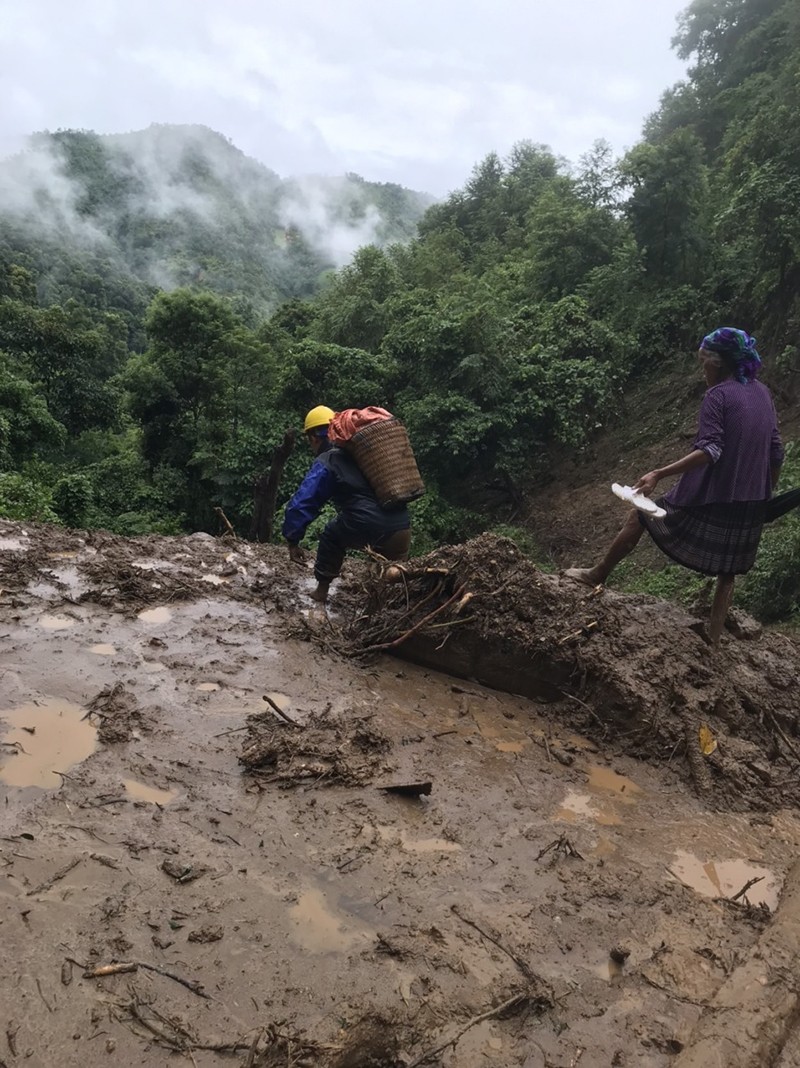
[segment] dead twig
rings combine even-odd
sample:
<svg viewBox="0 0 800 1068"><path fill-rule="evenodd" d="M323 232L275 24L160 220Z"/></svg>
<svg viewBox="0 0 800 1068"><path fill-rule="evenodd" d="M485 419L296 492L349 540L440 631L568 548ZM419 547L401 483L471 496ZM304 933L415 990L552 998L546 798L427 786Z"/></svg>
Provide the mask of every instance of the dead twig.
<svg viewBox="0 0 800 1068"><path fill-rule="evenodd" d="M174 972L161 966L140 961L120 962L89 968L77 961L71 961L84 969L83 977L89 979L101 978L119 974L132 973L142 969L167 977L178 983L198 996L207 1000L211 1000L211 996L204 992L203 986L199 981L186 979Z"/></svg>
<svg viewBox="0 0 800 1068"><path fill-rule="evenodd" d="M100 978L120 974L135 972L138 970L138 965L133 962L119 962L91 968L67 957L67 959L85 969L83 973L83 977L89 979Z"/></svg>
<svg viewBox="0 0 800 1068"><path fill-rule="evenodd" d="M119 863L112 857L106 855L92 852L89 856L93 860L108 868L116 870L120 867Z"/></svg>
<svg viewBox="0 0 800 1068"><path fill-rule="evenodd" d="M553 851L557 854L562 853L566 856L572 856L583 861L583 857L573 845L567 836L562 834L548 845L542 848L536 857L537 861L543 858L548 852Z"/></svg>
<svg viewBox="0 0 800 1068"><path fill-rule="evenodd" d="M217 506L213 509L225 525L226 529L226 533L231 535L235 541L237 537L235 530L221 507Z"/></svg>
<svg viewBox="0 0 800 1068"><path fill-rule="evenodd" d="M764 880L765 876L757 876L759 877L754 877L748 880L744 885L735 895L731 896L729 900L734 902L744 897L751 888L758 883Z"/></svg>
<svg viewBox="0 0 800 1068"><path fill-rule="evenodd" d="M251 1044L244 1062L241 1068L253 1068L254 1065L259 1043L264 1033L263 1029L259 1029L256 1033Z"/></svg>
<svg viewBox="0 0 800 1068"><path fill-rule="evenodd" d="M463 1035L473 1027L486 1020L497 1017L510 1010L520 1008L529 1001L529 993L523 992L514 995L495 1007L473 1017L460 1027L454 1035L437 1046L424 1052L409 1064L407 1068L416 1068L445 1051L448 1047L455 1046Z"/></svg>
<svg viewBox="0 0 800 1068"><path fill-rule="evenodd" d="M265 694L262 698L283 722L293 727L298 727L301 725L287 715L273 699L269 695Z"/></svg>
<svg viewBox="0 0 800 1068"><path fill-rule="evenodd" d="M37 990L42 1001L50 1013L52 1013L56 1010L50 1004L45 997L43 993L40 980L37 977L35 981Z"/></svg>
<svg viewBox="0 0 800 1068"><path fill-rule="evenodd" d="M781 727L773 713L769 709L765 709L766 715L772 726L796 761L800 762L800 752Z"/></svg>
<svg viewBox="0 0 800 1068"><path fill-rule="evenodd" d="M36 894L44 892L52 887L54 884L62 879L81 862L81 858L77 857L61 868L50 878L41 884L27 892L26 896L32 896Z"/></svg>
<svg viewBox="0 0 800 1068"><path fill-rule="evenodd" d="M392 641L370 646L360 651L364 654L382 651L397 647L443 612L463 595L465 586L461 585L450 598L427 615L408 630Z"/></svg>
<svg viewBox="0 0 800 1068"><path fill-rule="evenodd" d="M530 982L538 987L542 987L542 980L530 967L527 963L516 954L510 950L496 937L486 931L475 922L461 913L457 905L452 905L451 910L461 921L475 930L483 937L492 943L512 961L524 977Z"/></svg>
<svg viewBox="0 0 800 1068"><path fill-rule="evenodd" d="M248 1047L246 1041L242 1038L231 1041L200 1040L194 1037L187 1031L154 1010L154 1015L174 1031L172 1035L142 1012L140 1002L135 998L130 1001L117 1003L119 1008L129 1013L130 1017L143 1027L159 1042L168 1048L178 1052L187 1053L200 1050L221 1053L236 1053Z"/></svg>
<svg viewBox="0 0 800 1068"><path fill-rule="evenodd" d="M580 629L565 636L558 640L556 644L560 646L570 642L575 641L583 637L590 637L600 623L596 620L582 626Z"/></svg>
<svg viewBox="0 0 800 1068"><path fill-rule="evenodd" d="M199 981L186 979L166 968L145 962L136 962L140 968L153 972L173 980L203 999L211 1000L211 996L204 992L203 986Z"/></svg>

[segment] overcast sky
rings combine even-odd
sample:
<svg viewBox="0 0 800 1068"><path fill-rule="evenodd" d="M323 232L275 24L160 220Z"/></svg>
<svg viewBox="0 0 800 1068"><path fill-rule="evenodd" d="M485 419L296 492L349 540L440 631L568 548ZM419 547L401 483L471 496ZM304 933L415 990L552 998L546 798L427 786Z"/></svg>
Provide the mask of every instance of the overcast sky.
<svg viewBox="0 0 800 1068"><path fill-rule="evenodd" d="M601 136L621 151L637 141L643 120L656 106L662 91L683 75L683 68L669 47L684 0L0 0L0 156L16 151L30 131L73 127L120 133L153 123L202 123L227 135L237 146L282 174L357 172L373 180L394 181L439 195L462 185L473 164L493 149L504 155L515 141L527 138L551 145L555 151L574 160Z"/></svg>

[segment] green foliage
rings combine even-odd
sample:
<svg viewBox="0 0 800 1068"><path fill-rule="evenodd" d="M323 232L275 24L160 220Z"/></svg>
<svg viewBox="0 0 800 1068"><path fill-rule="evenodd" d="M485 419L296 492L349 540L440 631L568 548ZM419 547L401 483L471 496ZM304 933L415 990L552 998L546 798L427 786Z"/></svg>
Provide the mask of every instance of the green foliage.
<svg viewBox="0 0 800 1068"><path fill-rule="evenodd" d="M539 569L547 573L553 572L555 568L553 561L543 550L529 531L512 524L499 523L491 527L491 533L511 540L523 554L533 561Z"/></svg>
<svg viewBox="0 0 800 1068"><path fill-rule="evenodd" d="M66 429L51 416L44 398L38 394L34 386L14 370L12 361L0 351L0 466L17 467L36 453L44 449L62 444L66 437Z"/></svg>
<svg viewBox="0 0 800 1068"><path fill-rule="evenodd" d="M490 528L501 529L538 560L525 532L501 525L559 458L579 455L615 416L625 393L661 375L708 330L724 321L748 327L788 383L796 370L800 301L800 9L795 0L693 0L681 22L675 46L692 63L685 81L667 93L638 143L620 161L599 141L572 168L543 145L522 141L504 158L493 152L476 165L464 186L422 214L426 198L358 177L283 181L204 127L153 127L144 133L105 138L84 130L42 135L29 151L0 166L0 180L26 180L35 193L35 210L3 215L0 231L0 466L6 469L0 501L10 513L104 526L121 533L216 528L218 504L242 532L250 520L253 479L264 471L285 432L313 405L387 407L405 421L429 492L413 506L416 552ZM797 604L798 518L792 515L766 530L757 568L740 586L741 601L763 616L786 616ZM689 573L670 566L654 575L621 569L627 587L690 600L699 586ZM292 494L311 461L302 444L287 462L278 505ZM337 234L364 245L342 270L330 243ZM784 481L800 480L791 451ZM55 196L64 181L72 182L69 204Z"/></svg>
<svg viewBox="0 0 800 1068"><path fill-rule="evenodd" d="M51 506L50 492L43 486L33 482L21 474L13 472L0 473L0 516L14 520L31 520L58 523L58 518Z"/></svg>
<svg viewBox="0 0 800 1068"><path fill-rule="evenodd" d="M52 506L58 517L66 526L76 528L86 526L91 518L92 493L92 483L82 472L65 476L58 480L53 488L52 495Z"/></svg>
<svg viewBox="0 0 800 1068"><path fill-rule="evenodd" d="M466 507L460 507L450 503L435 482L427 481L425 496L409 505L412 521L412 555L424 555L442 544L455 543L480 531L482 527L480 515Z"/></svg>
<svg viewBox="0 0 800 1068"><path fill-rule="evenodd" d="M656 570L641 567L633 557L621 563L614 573L612 585L628 593L642 593L662 599L674 601L689 606L709 584L709 580L675 564L669 564Z"/></svg>
<svg viewBox="0 0 800 1068"><path fill-rule="evenodd" d="M765 526L755 566L740 584L737 601L762 620L769 622L786 618L800 610L800 515L796 509L773 523ZM800 443L792 441L786 450L786 457L781 474L781 484L778 491L800 486Z"/></svg>

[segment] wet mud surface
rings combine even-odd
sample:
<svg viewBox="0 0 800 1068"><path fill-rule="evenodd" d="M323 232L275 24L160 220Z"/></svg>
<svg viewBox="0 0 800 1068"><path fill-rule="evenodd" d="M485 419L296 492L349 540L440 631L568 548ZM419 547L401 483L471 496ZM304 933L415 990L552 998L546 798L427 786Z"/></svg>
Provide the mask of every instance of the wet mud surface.
<svg viewBox="0 0 800 1068"><path fill-rule="evenodd" d="M165 1064L184 1052L198 1065L429 1065L546 1068L670 1065L705 1007L766 927L800 840L800 819L777 795L768 810L710 809L675 765L634 758L618 738L602 742L562 714L562 704L503 693L383 655L366 664L326 648L327 621L306 596L311 581L276 549L195 538L121 539L0 523L0 929L6 965L0 974L0 1063L36 1065ZM408 798L383 790L386 786L431 782L430 795ZM799 1064L794 1035L784 1050L781 1068ZM333 621L347 609L347 591L330 605ZM730 900L753 878L745 899Z"/></svg>

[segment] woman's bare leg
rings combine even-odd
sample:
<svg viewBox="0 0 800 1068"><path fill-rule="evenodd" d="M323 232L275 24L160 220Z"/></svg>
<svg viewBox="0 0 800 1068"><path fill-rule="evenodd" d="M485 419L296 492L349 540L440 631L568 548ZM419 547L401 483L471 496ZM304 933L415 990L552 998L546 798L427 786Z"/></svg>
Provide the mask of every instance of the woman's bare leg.
<svg viewBox="0 0 800 1068"><path fill-rule="evenodd" d="M719 575L716 580L715 592L711 610L709 628L709 636L712 646L718 646L724 627L728 612L732 599L735 580L735 575Z"/></svg>
<svg viewBox="0 0 800 1068"><path fill-rule="evenodd" d="M583 583L592 586L604 583L618 563L633 551L641 538L644 528L640 521L637 510L632 510L623 526L600 563L591 568L583 569L574 568L566 570L565 575Z"/></svg>

